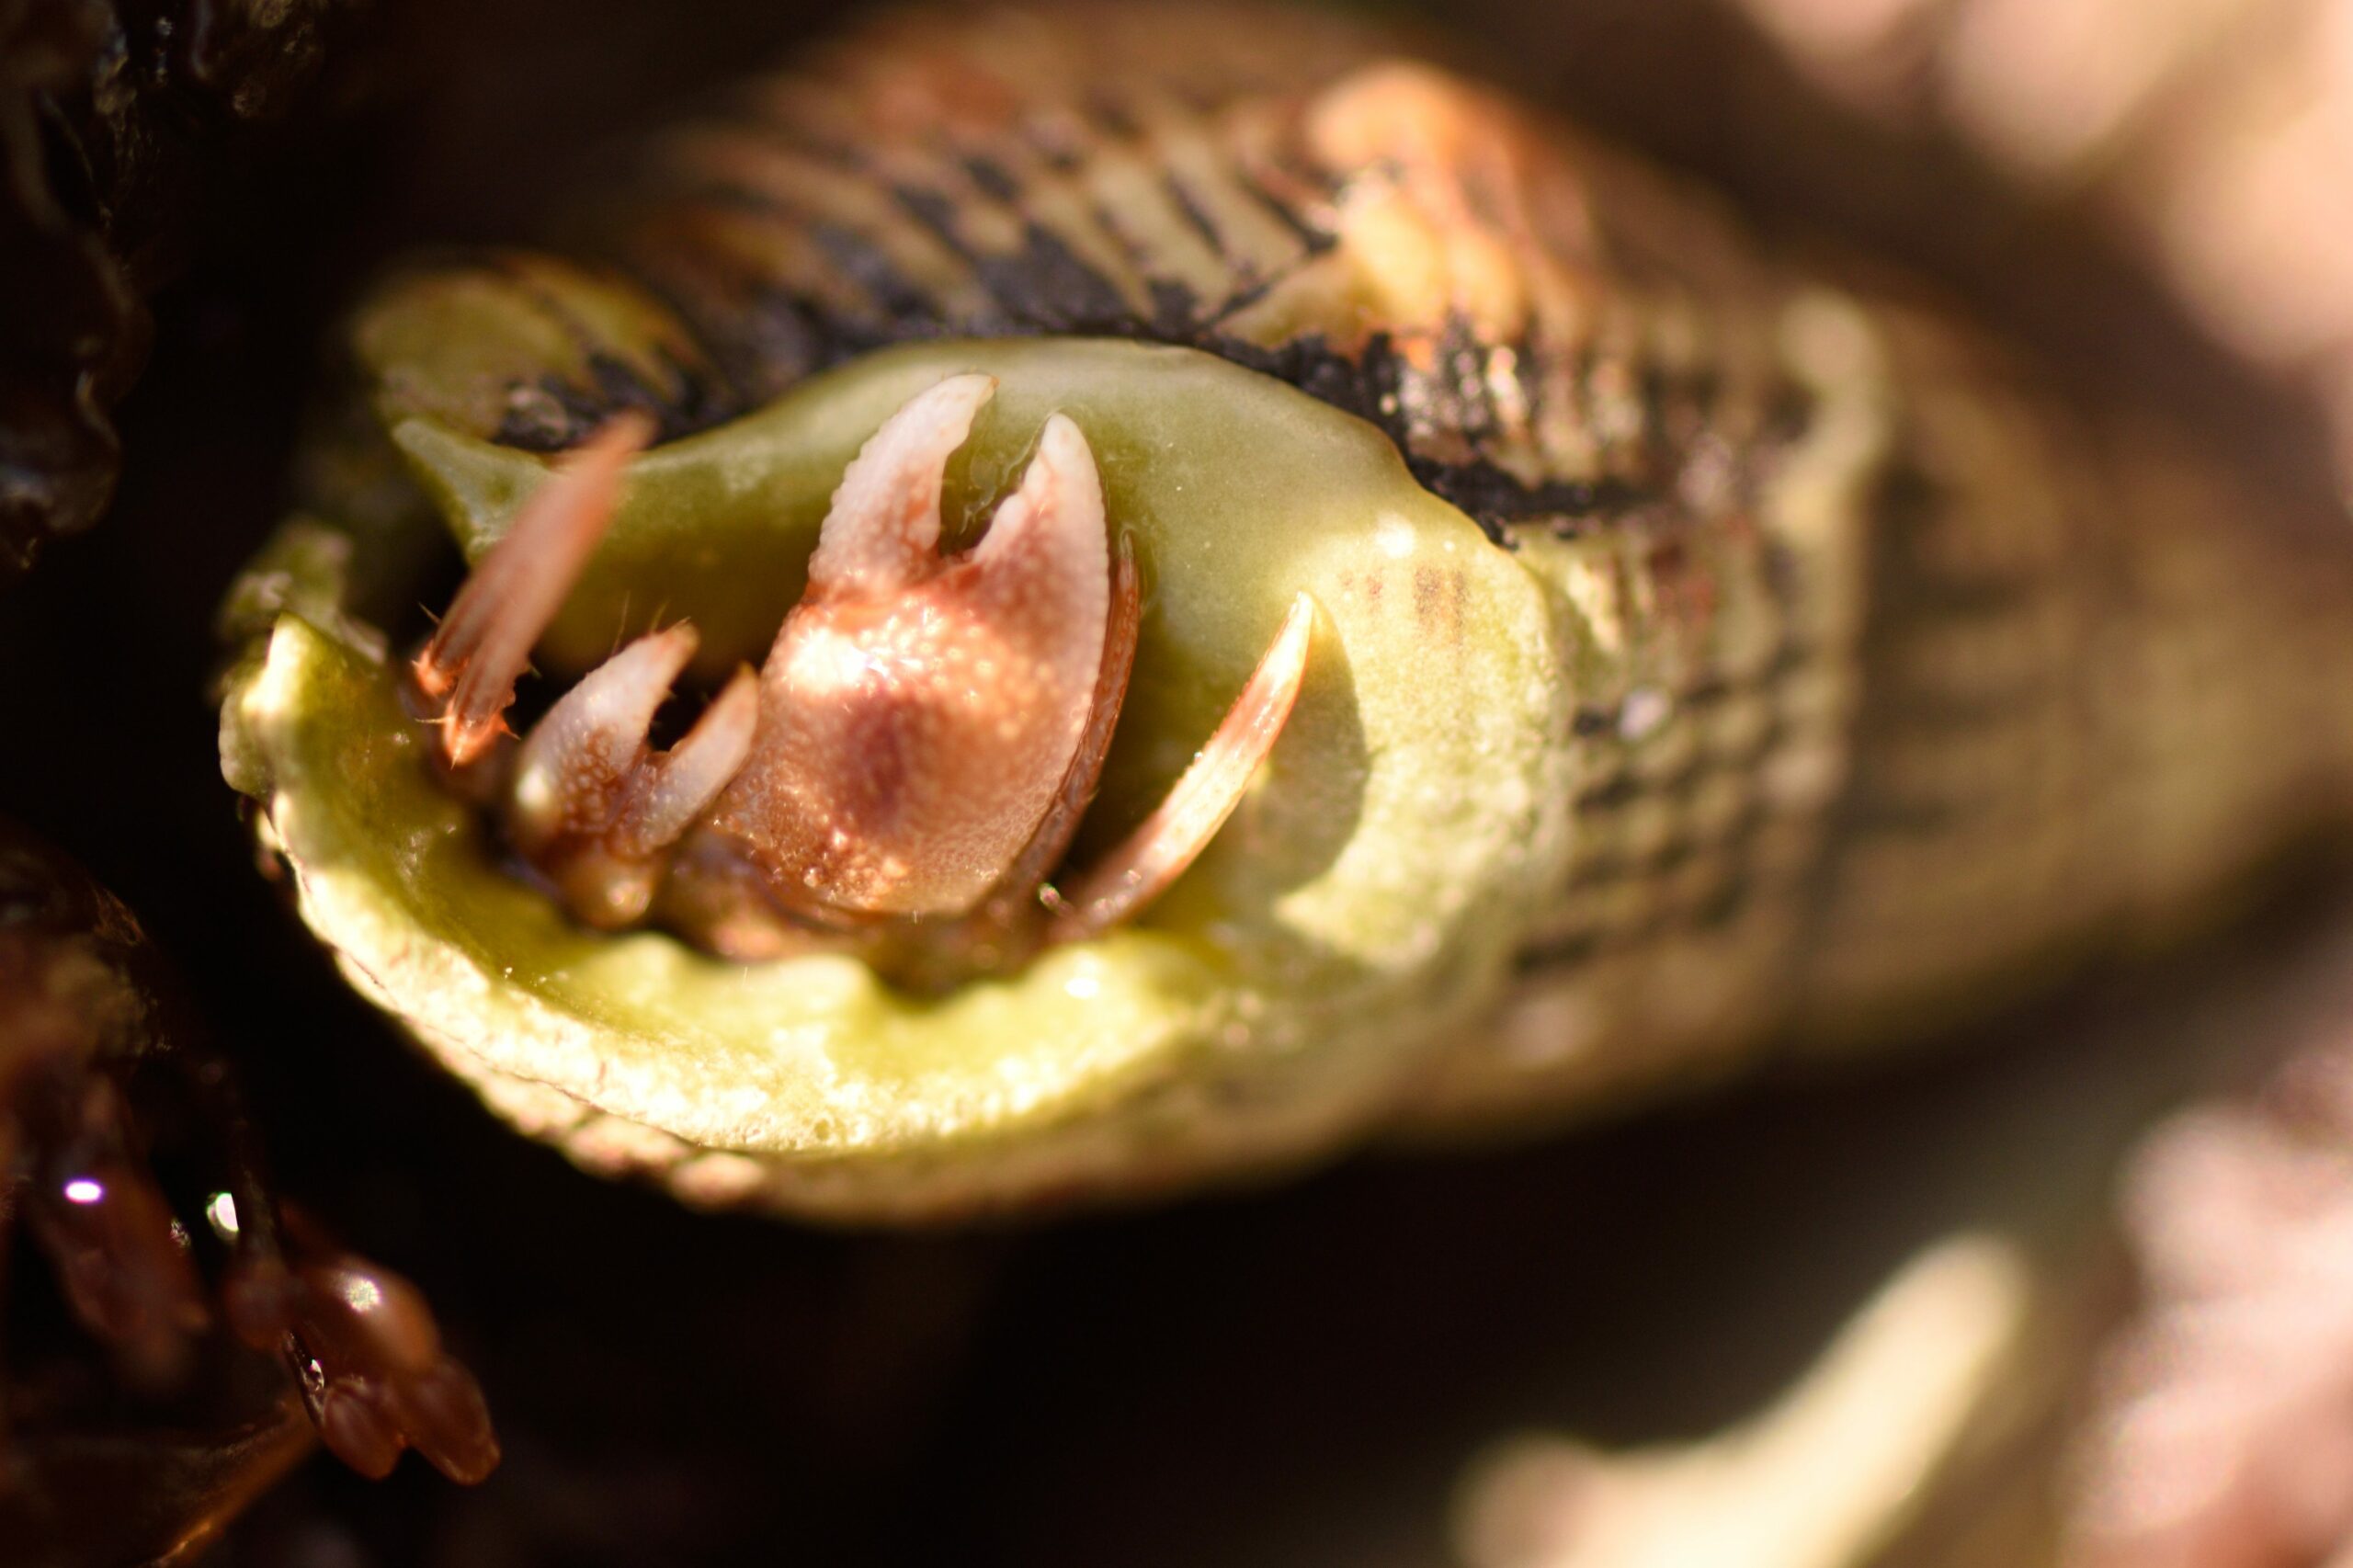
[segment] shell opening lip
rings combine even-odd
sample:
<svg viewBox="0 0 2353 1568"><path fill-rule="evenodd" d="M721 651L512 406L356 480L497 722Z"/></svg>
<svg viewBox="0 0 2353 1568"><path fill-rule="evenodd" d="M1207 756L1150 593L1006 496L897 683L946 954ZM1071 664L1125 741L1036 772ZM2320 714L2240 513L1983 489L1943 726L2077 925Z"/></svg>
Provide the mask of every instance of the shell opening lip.
<svg viewBox="0 0 2353 1568"><path fill-rule="evenodd" d="M931 991L1020 966L1047 947L1088 940L1134 920L1194 862L1234 811L1283 733L1305 683L1318 606L1302 591L1229 710L1157 807L1091 867L1062 865L1097 791L1130 687L1143 608L1134 540L1109 517L1096 457L1078 421L1058 411L1046 417L1018 483L968 549L941 551L947 468L997 392L995 377L962 372L940 379L889 415L840 477L808 563L808 583L758 669L739 668L674 746L654 749L654 722L698 649L695 628L679 621L627 642L561 695L518 741L504 721L531 654L588 566L652 429L642 415L612 419L560 464L476 565L409 673L448 778L491 805L509 847L578 921L601 930L658 925L709 953L748 961L820 951L849 951L897 983Z"/></svg>
<svg viewBox="0 0 2353 1568"><path fill-rule="evenodd" d="M227 676L222 757L308 924L353 985L510 1122L604 1174L648 1173L688 1197L863 1220L934 1216L1044 1191L1074 1169L1205 1172L1212 1148L1167 1165L1160 1087L1210 1064L1250 1083L1365 1082L1357 1064L1467 1015L1506 975L1520 924L1559 869L1543 812L1560 715L1561 623L1529 558L1488 549L1475 521L1420 484L1386 433L1274 377L1195 350L1098 338L925 341L860 355L720 426L657 444L624 464L610 524L531 659L538 668L482 756L453 768L388 617L424 599L439 535L479 562L568 463L505 445L381 389L372 412L415 495L402 517L364 509L377 490L288 518L233 592L226 622L247 650ZM1005 877L962 915L777 915L776 899L710 820L763 722L763 665L805 583L832 495L891 416L949 377L979 369L999 382L948 472L941 546L909 576L934 593L1025 483L1052 415L1068 418L1101 487L1102 622L1074 746ZM1193 767L1241 772L1290 695L1272 757L1204 851L1143 913L1074 941L1066 920L1100 919L1118 846ZM1040 540L1084 496L1081 472L1039 501ZM1402 519L1417 547L1401 558L1376 542ZM728 956L678 937L699 915ZM781 936L784 962L748 962Z"/></svg>

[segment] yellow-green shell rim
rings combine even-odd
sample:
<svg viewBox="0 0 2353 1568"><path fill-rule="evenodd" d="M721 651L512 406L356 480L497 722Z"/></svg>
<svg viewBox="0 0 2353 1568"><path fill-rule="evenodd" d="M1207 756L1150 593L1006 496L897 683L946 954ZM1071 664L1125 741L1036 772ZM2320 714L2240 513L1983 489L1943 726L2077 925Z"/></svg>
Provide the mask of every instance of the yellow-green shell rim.
<svg viewBox="0 0 2353 1568"><path fill-rule="evenodd" d="M1307 693L1257 787L1202 860L1136 928L1048 954L1021 972L928 1000L896 992L838 955L743 967L699 956L665 935L588 933L503 869L479 816L435 782L381 638L355 618L348 549L332 518L290 522L232 599L257 640L229 682L222 736L229 777L266 803L265 833L291 866L303 916L360 988L511 1119L597 1167L658 1170L688 1196L861 1218L916 1217L1101 1191L1129 1192L1318 1151L1409 1085L1417 1050L1493 998L1559 850L1553 745L1568 709L1538 583L1462 515L1420 488L1379 432L1270 378L1189 350L1067 340L926 345L870 356L729 425L655 449L638 465L612 534L541 655L561 668L609 648L624 617L691 616L720 660L754 656L792 600L827 494L858 445L904 399L947 374L984 369L1001 388L956 475L959 504L977 513L1018 471L1027 441L1053 410L1076 418L1098 454L1114 525L1134 538L1149 589L1136 680L1089 843L1140 817L1209 733L1299 590L1322 606ZM450 534L476 551L495 536L546 464L412 414L386 430Z"/></svg>

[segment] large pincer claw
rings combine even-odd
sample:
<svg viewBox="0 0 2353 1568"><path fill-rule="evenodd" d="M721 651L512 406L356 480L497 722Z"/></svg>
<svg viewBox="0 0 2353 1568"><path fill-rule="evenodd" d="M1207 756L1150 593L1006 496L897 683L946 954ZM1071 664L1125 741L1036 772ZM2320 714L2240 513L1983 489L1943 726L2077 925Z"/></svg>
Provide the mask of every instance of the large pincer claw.
<svg viewBox="0 0 2353 1568"><path fill-rule="evenodd" d="M1017 492L1001 506L978 546L951 557L938 553L943 470L995 390L987 376L953 376L915 398L887 421L844 475L812 561L809 592L783 626L762 673L760 723L750 758L714 813L718 830L760 869L781 901L839 917L954 916L972 910L1021 858L1060 795L1094 712L1111 619L1111 567L1101 484L1084 437L1067 417L1050 418Z"/></svg>
<svg viewBox="0 0 2353 1568"><path fill-rule="evenodd" d="M675 747L657 755L648 742L657 714L699 645L694 629L682 623L631 642L563 695L531 730L519 749L506 818L517 851L556 880L569 907L592 926L617 929L643 917L660 880L663 854L685 835L742 765L751 744L757 710L757 686L750 671L740 671Z"/></svg>

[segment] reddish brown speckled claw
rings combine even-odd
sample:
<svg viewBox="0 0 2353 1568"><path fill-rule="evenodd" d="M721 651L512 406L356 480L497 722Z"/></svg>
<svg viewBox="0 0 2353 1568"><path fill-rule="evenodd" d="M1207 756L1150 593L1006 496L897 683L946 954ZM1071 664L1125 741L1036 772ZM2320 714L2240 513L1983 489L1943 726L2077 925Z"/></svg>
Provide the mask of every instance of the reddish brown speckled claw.
<svg viewBox="0 0 2353 1568"><path fill-rule="evenodd" d="M636 640L590 673L553 705L520 746L506 821L518 851L555 880L568 905L587 924L609 929L627 926L643 917L663 872L662 855L684 835L742 765L751 744L759 699L756 676L741 670L674 748L655 755L646 742L656 714L698 645L692 627L682 624Z"/></svg>
<svg viewBox="0 0 2353 1568"><path fill-rule="evenodd" d="M1086 734L1111 621L1111 564L1101 484L1086 441L1070 418L1049 418L1021 483L972 550L949 557L938 551L944 468L996 389L992 377L954 375L915 398L883 425L844 474L811 561L808 593L786 620L762 670L759 727L748 758L714 809L713 824L789 903L859 918L962 916L976 908L1040 831Z"/></svg>

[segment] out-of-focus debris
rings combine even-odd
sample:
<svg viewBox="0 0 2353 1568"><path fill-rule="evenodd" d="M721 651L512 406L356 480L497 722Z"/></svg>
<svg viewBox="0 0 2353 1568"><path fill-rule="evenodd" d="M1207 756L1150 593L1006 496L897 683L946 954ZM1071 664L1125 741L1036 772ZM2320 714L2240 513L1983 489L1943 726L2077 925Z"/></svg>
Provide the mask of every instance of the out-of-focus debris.
<svg viewBox="0 0 2353 1568"><path fill-rule="evenodd" d="M2332 421L2343 486L2353 493L2353 0L1738 0L1816 84L1877 119L1949 128L2026 188L2097 211L2164 279L2190 316L2241 359L2313 396Z"/></svg>
<svg viewBox="0 0 2353 1568"><path fill-rule="evenodd" d="M2199 1106L2156 1130L2127 1172L2124 1210L2147 1301L2113 1346L2081 1447L2071 1563L2083 1568L2301 1568L2353 1563L2353 1020L2341 1020L2288 1061L2255 1095Z"/></svg>
<svg viewBox="0 0 2353 1568"><path fill-rule="evenodd" d="M307 1219L280 1212L225 1062L190 1042L190 1024L131 912L63 858L0 822L0 1557L11 1564L183 1562L311 1449L313 1428L353 1468L381 1476L410 1445L456 1480L480 1481L499 1459L482 1398L468 1371L443 1353L436 1323L414 1285L328 1241Z"/></svg>
<svg viewBox="0 0 2353 1568"><path fill-rule="evenodd" d="M2031 1049L1993 1063L1933 1115L1878 1130L1909 1152L1807 1218L1816 1253L1783 1247L1757 1255L1763 1271L1732 1277L1703 1319L1716 1344L1660 1352L1637 1364L1670 1410L1736 1357L1773 1342L1776 1301L1865 1236L1872 1216L1905 1215L1903 1250L1870 1242L1870 1291L1841 1287L1844 1324L1727 1422L1721 1404L1700 1404L1699 1420L1593 1440L1590 1414L1574 1437L1519 1437L1474 1466L1459 1497L1457 1554L1468 1568L1641 1568L1735 1562L1792 1568L2059 1564L2063 1568L2353 1568L2353 905L2339 902L2195 966L2135 977L2106 1000L2035 1026Z"/></svg>
<svg viewBox="0 0 2353 1568"><path fill-rule="evenodd" d="M110 412L141 369L150 334L144 299L180 266L208 200L249 174L258 139L285 125L313 93L332 24L366 0L0 0L0 583L27 569L47 539L88 527L109 502L121 453Z"/></svg>
<svg viewBox="0 0 2353 1568"><path fill-rule="evenodd" d="M1748 1568L1849 1568L1867 1562L1927 1500L1927 1487L1972 1426L1984 1424L1987 1390L2018 1353L2033 1292L2025 1259L1999 1238L1962 1235L1936 1245L1903 1268L1848 1324L1804 1378L1772 1407L1749 1422L1695 1443L1612 1456L1562 1438L1526 1437L1499 1448L1471 1475L1459 1529L1461 1555L1470 1568L1676 1568L1737 1562Z"/></svg>

